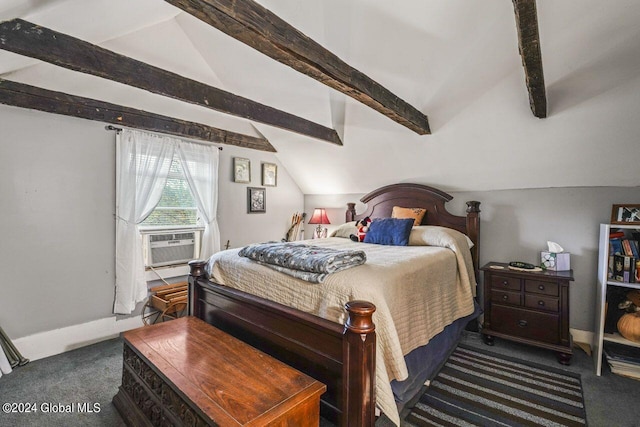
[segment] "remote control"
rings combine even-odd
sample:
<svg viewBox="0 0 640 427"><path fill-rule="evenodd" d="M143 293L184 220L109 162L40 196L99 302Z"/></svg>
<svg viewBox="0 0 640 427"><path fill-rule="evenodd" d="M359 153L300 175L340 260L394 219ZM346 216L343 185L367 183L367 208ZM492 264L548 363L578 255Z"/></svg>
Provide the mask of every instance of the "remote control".
<svg viewBox="0 0 640 427"><path fill-rule="evenodd" d="M518 261L514 261L509 263L509 266L518 268L527 269L535 269L535 266L532 264Z"/></svg>

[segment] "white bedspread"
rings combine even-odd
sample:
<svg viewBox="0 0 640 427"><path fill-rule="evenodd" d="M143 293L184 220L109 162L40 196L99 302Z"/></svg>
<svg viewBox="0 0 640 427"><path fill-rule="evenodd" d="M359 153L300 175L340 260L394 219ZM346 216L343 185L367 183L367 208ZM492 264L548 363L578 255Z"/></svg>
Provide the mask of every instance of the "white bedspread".
<svg viewBox="0 0 640 427"><path fill-rule="evenodd" d="M366 251L368 261L363 265L332 274L321 284L312 284L275 271L248 259L237 255L239 248L217 253L210 258L207 268L211 281L228 286L343 324L346 316L344 305L350 300L368 300L377 307L373 317L377 333L376 404L398 426L400 421L390 385L391 379L404 380L409 376L403 356L424 344L455 320L470 314L474 311L473 298L476 286L470 252L464 235L441 227L431 227L424 243L439 246L389 246L359 243L343 238L315 239L311 244L347 250L358 249Z"/></svg>

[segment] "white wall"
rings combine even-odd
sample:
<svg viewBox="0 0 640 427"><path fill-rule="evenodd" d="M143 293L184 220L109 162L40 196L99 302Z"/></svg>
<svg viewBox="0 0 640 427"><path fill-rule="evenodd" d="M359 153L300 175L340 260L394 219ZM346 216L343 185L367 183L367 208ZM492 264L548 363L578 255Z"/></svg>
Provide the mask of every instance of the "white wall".
<svg viewBox="0 0 640 427"><path fill-rule="evenodd" d="M0 287L0 324L12 339L111 317L114 293L115 207L115 134L104 130L104 124L0 105L0 198L2 205L0 212ZM229 240L232 248L254 242L281 239L285 233L292 214L303 209L303 195L273 154L225 146L220 158L219 221L222 245ZM260 186L260 162L265 161L278 164L278 187L267 187L267 212L263 214L247 214L246 185L233 183L231 177L232 156L250 157L252 164L252 186Z"/></svg>
<svg viewBox="0 0 640 427"><path fill-rule="evenodd" d="M538 120L530 111L521 57L518 53L516 28L511 1L405 1L400 8L388 1L354 1L346 9L341 1L325 0L325 18L294 2L268 1L272 11L284 14L293 6L303 10L289 21L312 34L317 21L324 22L327 36L326 47L343 55L343 59L428 115L433 134L420 136L347 97L343 97L343 148L324 144L303 144L294 138L277 140L280 156L305 194L363 193L391 182L426 182L449 191L480 191L531 188L595 186L636 186L640 181L638 158L640 72L639 1L627 0L604 3L593 0L538 1L540 36L548 105L548 118ZM240 67L246 55L236 54L226 66L230 71ZM282 75L268 89L279 83L294 88ZM308 105L328 105L309 97ZM310 93L300 85L300 97ZM272 91L273 102L279 97L279 91ZM347 34L336 40L335 31ZM301 156L314 160L300 163ZM254 63L250 70L263 68Z"/></svg>
<svg viewBox="0 0 640 427"><path fill-rule="evenodd" d="M481 266L490 261L506 262L516 260L539 264L539 252L546 249L548 240L555 241L571 254L571 264L575 279L570 288L570 327L587 331L594 331L598 240L599 224L609 222L612 204L636 203L640 198L640 187L586 187L582 188L557 188L469 192L449 192L455 198L446 206L450 212L457 215L464 215L467 200L480 200L481 217L480 260ZM330 229L343 222L347 202L359 202L362 194L342 195L305 195L305 208L308 212L315 207L326 207L331 223ZM363 212L365 206L360 202L356 206L357 212Z"/></svg>
<svg viewBox="0 0 640 427"><path fill-rule="evenodd" d="M223 249L228 240L231 248L244 246L249 243L280 240L284 237L290 225L292 215L296 212L302 212L303 206L303 196L301 191L278 160L274 154L254 150L250 150L229 146L225 146L220 158L220 190L221 194L218 210L218 217L220 226L221 244ZM247 213L247 190L250 187L266 188L266 213ZM248 158L251 162L251 184L242 184L233 182L233 157ZM261 162L275 163L278 167L277 187L261 187Z"/></svg>
<svg viewBox="0 0 640 427"><path fill-rule="evenodd" d="M0 323L9 336L13 338L110 316L113 301L115 229L114 215L115 199L115 147L112 135L98 123L0 106L0 199L2 203L0 230L2 241L0 248L0 281L2 285L2 297L0 301Z"/></svg>

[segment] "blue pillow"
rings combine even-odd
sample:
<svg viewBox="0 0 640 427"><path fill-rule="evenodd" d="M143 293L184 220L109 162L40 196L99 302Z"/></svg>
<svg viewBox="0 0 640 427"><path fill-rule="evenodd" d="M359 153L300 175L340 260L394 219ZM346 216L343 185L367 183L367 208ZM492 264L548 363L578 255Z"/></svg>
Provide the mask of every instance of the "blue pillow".
<svg viewBox="0 0 640 427"><path fill-rule="evenodd" d="M405 218L401 219L395 218L385 218L383 219L375 219L369 226L369 228L365 236L364 243L370 243L388 245L407 246L412 228L414 224L414 218Z"/></svg>

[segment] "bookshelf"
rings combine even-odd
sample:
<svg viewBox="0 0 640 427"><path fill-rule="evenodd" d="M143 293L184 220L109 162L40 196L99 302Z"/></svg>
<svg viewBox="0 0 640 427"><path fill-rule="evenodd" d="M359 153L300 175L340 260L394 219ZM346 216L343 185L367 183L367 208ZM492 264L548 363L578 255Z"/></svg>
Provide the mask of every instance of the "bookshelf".
<svg viewBox="0 0 640 427"><path fill-rule="evenodd" d="M596 320L594 341L593 346L594 350L593 354L596 371L596 375L600 376L602 371L604 348L604 344L608 342L614 343L633 348L640 348L640 343L636 343L623 337L618 333L609 333L605 332L605 325L607 306L607 290L623 288L628 290L635 289L640 289L640 283L630 283L614 280L610 277L609 264L609 256L610 238L611 230L621 230L625 232L625 235L631 236L631 232L640 232L640 225L600 224L598 267L598 283L596 301ZM638 366L637 378L640 378L640 365Z"/></svg>

